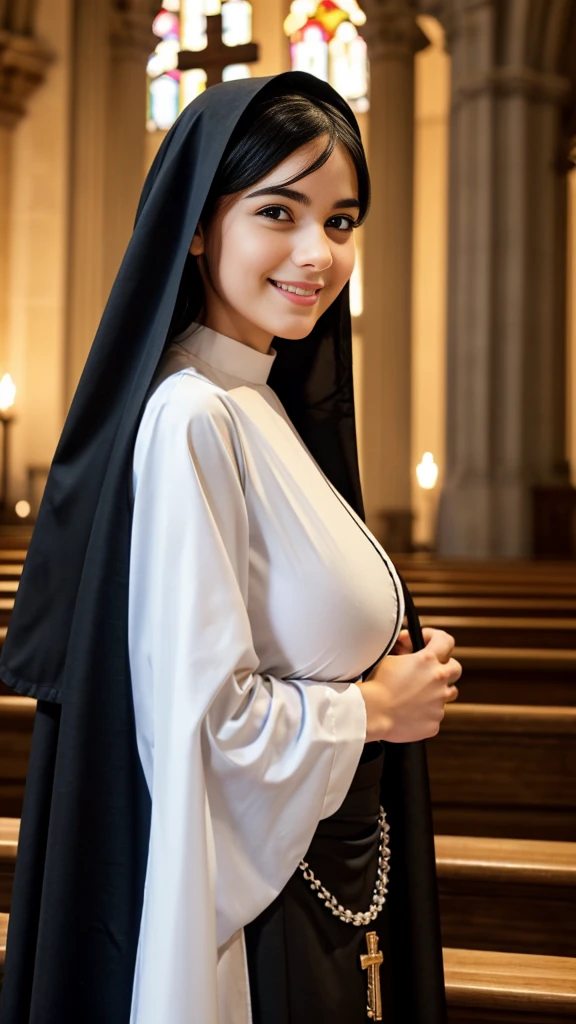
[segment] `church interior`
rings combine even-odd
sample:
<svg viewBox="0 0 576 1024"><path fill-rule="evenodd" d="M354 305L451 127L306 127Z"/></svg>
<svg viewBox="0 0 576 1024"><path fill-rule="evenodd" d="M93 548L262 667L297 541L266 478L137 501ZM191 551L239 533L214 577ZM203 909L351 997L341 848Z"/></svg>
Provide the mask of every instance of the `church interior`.
<svg viewBox="0 0 576 1024"><path fill-rule="evenodd" d="M448 706L440 734L428 743L449 1022L565 1024L576 1012L576 0L165 0L39 0L2 0L0 12L0 643L4 639L54 449L130 235L143 180L163 139L183 107L216 82L302 69L330 81L355 110L373 179L371 214L356 234L357 254L351 284L355 400L362 485L368 526L394 560L412 592L422 624L450 631L463 669L459 701ZM35 701L15 695L0 682L0 982Z"/></svg>

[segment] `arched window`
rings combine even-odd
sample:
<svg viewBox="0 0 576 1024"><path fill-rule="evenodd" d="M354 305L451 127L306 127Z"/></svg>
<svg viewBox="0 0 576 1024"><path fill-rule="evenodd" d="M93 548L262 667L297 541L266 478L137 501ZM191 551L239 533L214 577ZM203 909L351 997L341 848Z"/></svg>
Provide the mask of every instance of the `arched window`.
<svg viewBox="0 0 576 1024"><path fill-rule="evenodd" d="M148 62L148 104L147 127L150 132L169 129L183 108L206 88L206 75L202 67L202 52L207 46L206 18L210 15L222 14L222 40L225 45L232 46L250 42L252 38L252 4L245 0L167 0L153 21L153 30L159 41ZM178 51L199 51L198 69L178 71ZM231 64L224 68L222 75L223 81L251 76L249 65Z"/></svg>
<svg viewBox="0 0 576 1024"><path fill-rule="evenodd" d="M177 67L180 44L180 0L165 0L165 5L156 16L153 23L153 32L158 38L158 43L147 64L148 84L148 96L147 127L149 131L169 128L178 115L180 99L180 80L181 74Z"/></svg>
<svg viewBox="0 0 576 1024"><path fill-rule="evenodd" d="M284 23L284 30L290 41L291 66L293 70L304 70L316 75L331 84L349 103L355 112L362 113L369 109L369 73L366 41L358 34L356 26L365 24L366 17L356 0L319 0L292 0L290 11Z"/></svg>

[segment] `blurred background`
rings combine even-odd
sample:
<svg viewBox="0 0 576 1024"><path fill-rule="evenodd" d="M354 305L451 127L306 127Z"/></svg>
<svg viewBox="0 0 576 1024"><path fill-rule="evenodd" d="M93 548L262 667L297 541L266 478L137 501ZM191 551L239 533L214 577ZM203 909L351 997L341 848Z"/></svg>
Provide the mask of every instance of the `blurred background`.
<svg viewBox="0 0 576 1024"><path fill-rule="evenodd" d="M163 8L154 0L0 0L0 645L6 635L33 524L57 440L131 232L142 183L158 148L177 115L200 91L222 80L302 69L331 82L357 113L374 185L371 212L356 236L357 260L351 283L354 371L361 471L368 526L393 557L410 587L422 624L451 632L463 670L458 702L447 705L441 731L428 748L450 1024L565 1024L576 1015L576 0L167 0ZM0 684L0 981L35 703Z"/></svg>
<svg viewBox="0 0 576 1024"><path fill-rule="evenodd" d="M297 67L326 79L349 101L360 123L373 180L373 202L368 221L357 233L357 262L351 284L356 394L361 468L368 526L391 552L431 551L450 558L576 558L576 316L574 309L576 242L576 0L225 0L97 0L0 0L0 421L3 453L0 495L3 523L33 522L62 425L133 226L139 193L154 154L179 112L202 90L223 79L269 75Z"/></svg>

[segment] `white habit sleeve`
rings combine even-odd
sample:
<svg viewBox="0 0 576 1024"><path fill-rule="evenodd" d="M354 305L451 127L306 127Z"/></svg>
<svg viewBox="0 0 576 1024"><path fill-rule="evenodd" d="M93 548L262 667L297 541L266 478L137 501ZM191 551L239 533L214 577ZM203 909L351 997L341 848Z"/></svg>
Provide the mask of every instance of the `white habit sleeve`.
<svg viewBox="0 0 576 1024"><path fill-rule="evenodd" d="M240 442L224 395L186 374L174 376L152 397L139 432L134 459L134 512L131 544L129 638L138 745L152 800L152 821L146 883L130 1024L189 1023L215 1024L218 1020L216 982L217 949L268 906L290 878L307 849L319 820L333 813L343 803L365 742L366 717L364 701L356 684L282 680L259 673L247 609L249 534Z"/></svg>

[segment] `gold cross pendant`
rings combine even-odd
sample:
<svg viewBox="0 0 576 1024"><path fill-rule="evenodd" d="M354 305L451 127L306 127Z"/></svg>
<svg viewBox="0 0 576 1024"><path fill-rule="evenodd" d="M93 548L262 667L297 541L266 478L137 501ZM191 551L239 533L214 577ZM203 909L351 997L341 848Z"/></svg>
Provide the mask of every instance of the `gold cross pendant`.
<svg viewBox="0 0 576 1024"><path fill-rule="evenodd" d="M383 953L378 948L378 937L375 931L366 933L368 953L360 955L361 968L368 971L367 979L368 987L367 1015L371 1020L382 1021L382 1004L380 982L380 967L384 959Z"/></svg>

